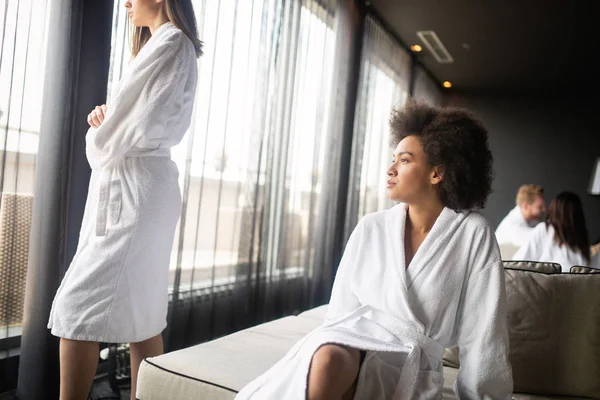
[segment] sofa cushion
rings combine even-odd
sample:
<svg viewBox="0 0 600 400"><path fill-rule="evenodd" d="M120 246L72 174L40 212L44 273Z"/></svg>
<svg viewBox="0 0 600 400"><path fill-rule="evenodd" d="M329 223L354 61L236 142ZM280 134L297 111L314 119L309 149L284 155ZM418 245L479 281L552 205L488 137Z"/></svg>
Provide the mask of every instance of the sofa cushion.
<svg viewBox="0 0 600 400"><path fill-rule="evenodd" d="M453 348L446 348L444 352L443 358L443 362L444 366L447 366L455 368L459 368L460 364L459 355L459 350L458 346Z"/></svg>
<svg viewBox="0 0 600 400"><path fill-rule="evenodd" d="M323 322L324 319L327 312L328 303L315 308L302 312L297 316L301 317L310 318L318 320L319 322Z"/></svg>
<svg viewBox="0 0 600 400"><path fill-rule="evenodd" d="M264 372L287 352L297 340L319 325L319 321L309 318L301 318L290 316L263 324L205 343L185 349L146 359L142 363L138 377L138 390L137 397L141 400L160 400L233 399L236 393L249 382Z"/></svg>
<svg viewBox="0 0 600 400"><path fill-rule="evenodd" d="M503 261L504 267L507 268L526 270L551 274L552 273L561 273L562 269L560 264L556 263L548 262L520 261Z"/></svg>
<svg viewBox="0 0 600 400"><path fill-rule="evenodd" d="M507 269L505 274L509 309L508 320L510 340L510 358L513 368L515 391L533 393L600 398L600 275L566 274L544 274L527 271Z"/></svg>

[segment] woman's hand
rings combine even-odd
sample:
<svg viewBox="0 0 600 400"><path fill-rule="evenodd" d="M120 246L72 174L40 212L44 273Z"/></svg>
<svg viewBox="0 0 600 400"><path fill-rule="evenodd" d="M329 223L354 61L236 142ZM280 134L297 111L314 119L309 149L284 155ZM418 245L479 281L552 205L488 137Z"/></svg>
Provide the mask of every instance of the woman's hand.
<svg viewBox="0 0 600 400"><path fill-rule="evenodd" d="M103 122L105 118L107 110L107 106L104 104L100 106L96 106L94 110L88 115L87 120L90 126L96 128L98 128Z"/></svg>

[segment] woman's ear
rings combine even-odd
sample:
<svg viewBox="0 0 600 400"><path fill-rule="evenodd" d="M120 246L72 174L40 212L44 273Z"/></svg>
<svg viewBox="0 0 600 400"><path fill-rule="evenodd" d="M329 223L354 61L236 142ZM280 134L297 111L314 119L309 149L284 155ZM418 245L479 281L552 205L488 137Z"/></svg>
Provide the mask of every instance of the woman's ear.
<svg viewBox="0 0 600 400"><path fill-rule="evenodd" d="M436 185L440 183L443 180L444 176L444 169L440 166L435 166L432 171L430 175L430 182L432 185Z"/></svg>

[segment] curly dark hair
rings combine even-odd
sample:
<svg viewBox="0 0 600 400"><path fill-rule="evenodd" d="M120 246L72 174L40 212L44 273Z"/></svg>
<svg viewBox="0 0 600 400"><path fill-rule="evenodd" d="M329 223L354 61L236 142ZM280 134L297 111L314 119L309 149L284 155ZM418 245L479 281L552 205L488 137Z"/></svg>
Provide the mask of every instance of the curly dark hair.
<svg viewBox="0 0 600 400"><path fill-rule="evenodd" d="M464 109L432 107L422 102L418 102L411 98L402 108L393 110L390 119L390 144L395 147L406 136L414 136L418 138L431 166L440 166L443 171L443 178L439 186L439 192L443 205L456 211L483 208L490 193L493 179L493 158L488 143L488 132L472 113Z"/></svg>

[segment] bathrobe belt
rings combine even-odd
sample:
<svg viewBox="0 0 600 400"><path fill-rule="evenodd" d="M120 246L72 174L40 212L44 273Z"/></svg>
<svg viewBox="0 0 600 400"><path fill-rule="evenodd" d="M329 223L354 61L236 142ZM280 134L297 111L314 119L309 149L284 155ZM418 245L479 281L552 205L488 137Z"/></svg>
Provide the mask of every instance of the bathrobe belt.
<svg viewBox="0 0 600 400"><path fill-rule="evenodd" d="M421 350L434 359L440 361L438 368L441 368L441 362L445 348L441 344L424 334L420 333L405 323L370 306L366 305L358 308L349 314L337 319L325 322L324 326L337 325L344 321L348 320L368 314L373 317L373 320L383 326L396 337L401 345L410 349L402 369L401 375L395 392L392 400L409 399L414 392L417 381L421 363ZM443 373L439 369L437 373Z"/></svg>
<svg viewBox="0 0 600 400"><path fill-rule="evenodd" d="M171 152L169 148L160 148L153 150L138 149L134 148L127 152L121 160L112 163L101 170L99 193L99 198L96 222L96 236L105 236L107 231L107 224L109 213L112 223L117 223L121 215L122 201L121 179L112 179L113 173L118 165L122 164L125 159L129 158L152 157L163 157L171 159ZM113 197L111 200L111 194L114 190Z"/></svg>

